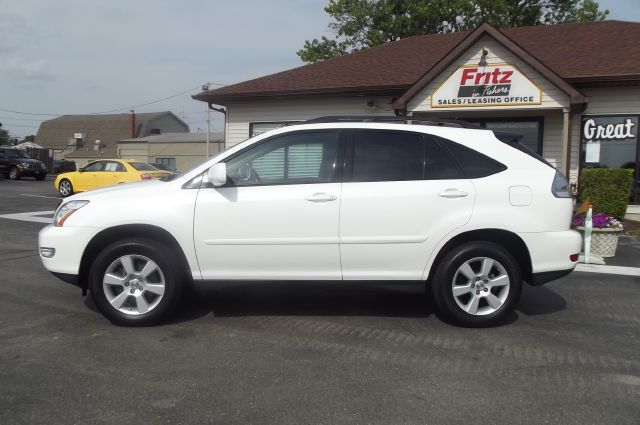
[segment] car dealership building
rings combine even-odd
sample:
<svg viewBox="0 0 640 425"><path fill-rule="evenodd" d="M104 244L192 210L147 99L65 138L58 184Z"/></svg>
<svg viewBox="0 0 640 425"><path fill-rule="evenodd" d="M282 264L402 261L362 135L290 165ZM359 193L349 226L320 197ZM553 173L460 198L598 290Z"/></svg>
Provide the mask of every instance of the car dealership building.
<svg viewBox="0 0 640 425"><path fill-rule="evenodd" d="M635 168L634 201L640 202L637 178L639 174L638 122L640 114L640 22L603 21L590 23L497 29L485 23L471 32L415 36L347 55L198 94L194 98L225 108L227 147L270 129L291 123L326 115L403 115L421 118L458 118L477 123L483 127L522 134L522 141L568 175L573 184L578 184L579 169L587 167Z"/></svg>

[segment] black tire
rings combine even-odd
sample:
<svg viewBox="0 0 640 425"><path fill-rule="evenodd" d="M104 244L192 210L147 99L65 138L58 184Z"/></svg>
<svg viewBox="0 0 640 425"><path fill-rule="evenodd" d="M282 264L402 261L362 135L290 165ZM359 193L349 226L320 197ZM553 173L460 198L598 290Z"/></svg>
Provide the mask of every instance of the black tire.
<svg viewBox="0 0 640 425"><path fill-rule="evenodd" d="M45 173L41 173L43 174L38 174L35 176L36 180L41 181L45 179L46 175Z"/></svg>
<svg viewBox="0 0 640 425"><path fill-rule="evenodd" d="M8 175L9 179L14 180L19 180L21 176L19 170L17 169L18 168L14 166L10 168Z"/></svg>
<svg viewBox="0 0 640 425"><path fill-rule="evenodd" d="M439 263L433 276L431 288L436 305L441 314L455 324L467 327L488 327L500 324L513 314L521 295L522 289L522 274L521 267L509 252L499 245L489 241L476 241L457 246L445 255ZM454 296L454 278L459 283L468 279L460 268L466 263L471 266L482 265L481 257L494 260L494 267L490 273L494 277L500 273L509 277L508 293L503 292L505 287L491 288L483 279L472 282L475 288L470 290L468 303L463 302L467 294ZM498 294L497 298L504 298L501 305L494 311L485 297ZM474 294L478 301L476 314L471 314L463 309L459 302L469 307ZM471 268L475 272L480 272L480 270ZM462 285L455 288L464 288ZM474 279L482 279L481 276Z"/></svg>
<svg viewBox="0 0 640 425"><path fill-rule="evenodd" d="M96 306L105 317L115 324L122 326L147 326L157 324L167 319L179 304L183 294L186 280L181 266L174 253L164 245L153 240L142 238L131 238L115 242L101 251L94 261L89 273L89 290ZM110 266L124 256L130 255L145 257L155 262L160 270L164 279L164 292L156 306L145 313L126 313L114 307L107 298L107 291L111 291L112 286L105 290L103 283L104 276ZM127 303L134 304L138 301L135 295L126 295ZM130 283L123 291L135 291ZM142 289L139 296L143 296ZM154 296L154 294L143 294ZM113 297L113 293L108 294Z"/></svg>
<svg viewBox="0 0 640 425"><path fill-rule="evenodd" d="M59 182L58 189L61 196L66 197L70 196L74 194L73 186L71 182L67 179L63 179ZM63 184L68 184L69 191L66 193L63 188Z"/></svg>

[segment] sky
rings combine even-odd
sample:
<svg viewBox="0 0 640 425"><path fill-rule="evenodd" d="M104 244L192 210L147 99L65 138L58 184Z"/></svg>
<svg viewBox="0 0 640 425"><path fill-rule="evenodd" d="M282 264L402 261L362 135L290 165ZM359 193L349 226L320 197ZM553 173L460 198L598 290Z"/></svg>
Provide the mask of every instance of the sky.
<svg viewBox="0 0 640 425"><path fill-rule="evenodd" d="M63 114L85 114L111 111L126 112L133 108L138 112L172 111L185 120L193 132L206 131L206 105L189 97L199 92L203 83L226 85L303 65L296 53L303 45L305 40L333 35L327 27L329 18L323 9L329 0L108 0L0 0L0 121L14 138L35 134L41 121ZM600 7L610 9L610 19L640 21L640 0L600 0ZM213 132L222 131L222 115L212 112ZM150 105L140 106L167 97L171 98Z"/></svg>

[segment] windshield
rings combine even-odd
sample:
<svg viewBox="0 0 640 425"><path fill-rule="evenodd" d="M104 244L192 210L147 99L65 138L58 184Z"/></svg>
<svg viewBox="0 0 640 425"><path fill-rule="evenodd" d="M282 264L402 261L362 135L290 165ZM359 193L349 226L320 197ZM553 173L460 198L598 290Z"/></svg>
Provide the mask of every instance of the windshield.
<svg viewBox="0 0 640 425"><path fill-rule="evenodd" d="M159 171L158 169L147 163L137 162L129 162L128 164L138 171Z"/></svg>
<svg viewBox="0 0 640 425"><path fill-rule="evenodd" d="M21 150L17 149L7 149L6 152L6 156L9 158L20 158L27 159L31 158L27 155L27 153Z"/></svg>

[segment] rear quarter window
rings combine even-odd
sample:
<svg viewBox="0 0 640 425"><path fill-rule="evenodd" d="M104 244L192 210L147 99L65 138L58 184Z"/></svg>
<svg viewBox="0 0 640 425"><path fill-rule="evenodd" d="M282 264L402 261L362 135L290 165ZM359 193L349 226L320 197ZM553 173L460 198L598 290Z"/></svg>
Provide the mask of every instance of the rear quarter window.
<svg viewBox="0 0 640 425"><path fill-rule="evenodd" d="M132 166L135 170L140 171L158 171L156 168L151 165L147 163L137 162L129 162L128 164Z"/></svg>
<svg viewBox="0 0 640 425"><path fill-rule="evenodd" d="M502 172L508 168L505 165L475 150L449 140L439 139L460 166L466 178L472 179L485 177Z"/></svg>

